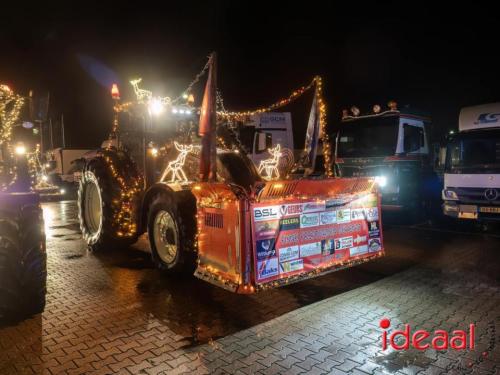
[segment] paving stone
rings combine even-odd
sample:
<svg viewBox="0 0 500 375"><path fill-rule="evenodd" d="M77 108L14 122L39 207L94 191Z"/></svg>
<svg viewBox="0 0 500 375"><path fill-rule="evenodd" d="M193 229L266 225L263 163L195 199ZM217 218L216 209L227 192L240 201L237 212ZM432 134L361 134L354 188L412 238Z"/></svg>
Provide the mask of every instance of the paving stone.
<svg viewBox="0 0 500 375"><path fill-rule="evenodd" d="M61 213L49 230L47 247L49 272L47 306L44 313L15 325L0 327L0 374L154 374L225 374L286 373L379 374L390 372L398 375L451 373L494 374L500 370L500 351L496 349L483 358L481 353L489 346L488 326L500 316L499 284L487 275L500 275L500 239L493 237L454 234L443 241L441 232L420 232L416 229L387 228L385 232L388 256L379 261L304 282L250 296L238 296L196 280L162 279L138 245L132 249L98 254L88 253L77 232L74 204L47 204ZM456 329L473 321L476 325L476 352L426 350L418 354L382 352L379 322L382 317L391 319L391 329L401 328L406 322L416 329ZM430 257L428 243L436 243ZM145 267L127 266L137 261ZM190 294L201 289L201 295Z"/></svg>

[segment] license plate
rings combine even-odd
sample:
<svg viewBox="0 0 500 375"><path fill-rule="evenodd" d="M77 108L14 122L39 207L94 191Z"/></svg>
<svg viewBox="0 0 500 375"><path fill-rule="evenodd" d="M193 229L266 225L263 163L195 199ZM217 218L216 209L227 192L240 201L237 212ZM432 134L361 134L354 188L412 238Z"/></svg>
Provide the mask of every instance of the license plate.
<svg viewBox="0 0 500 375"><path fill-rule="evenodd" d="M477 212L459 212L459 218L466 219L477 219L478 215L477 216Z"/></svg>
<svg viewBox="0 0 500 375"><path fill-rule="evenodd" d="M459 208L458 216L459 218L468 219L477 219L478 217L478 209L476 205L460 205Z"/></svg>
<svg viewBox="0 0 500 375"><path fill-rule="evenodd" d="M487 213L500 213L500 207L480 207L480 212Z"/></svg>

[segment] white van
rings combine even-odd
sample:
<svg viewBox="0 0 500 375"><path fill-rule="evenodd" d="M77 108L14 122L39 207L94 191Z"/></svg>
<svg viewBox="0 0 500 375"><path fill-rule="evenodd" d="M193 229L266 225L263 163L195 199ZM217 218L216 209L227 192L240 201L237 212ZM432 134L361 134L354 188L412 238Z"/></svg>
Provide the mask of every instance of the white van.
<svg viewBox="0 0 500 375"><path fill-rule="evenodd" d="M451 137L447 145L444 181L444 188L442 193L444 214L455 218L487 221L494 220L500 220L500 103L494 103L463 108L460 113L458 134Z"/></svg>

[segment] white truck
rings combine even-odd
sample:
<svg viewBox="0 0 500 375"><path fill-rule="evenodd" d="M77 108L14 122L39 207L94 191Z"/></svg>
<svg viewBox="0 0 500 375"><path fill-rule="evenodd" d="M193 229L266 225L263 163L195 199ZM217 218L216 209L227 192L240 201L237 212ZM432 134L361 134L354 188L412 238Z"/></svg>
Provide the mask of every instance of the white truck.
<svg viewBox="0 0 500 375"><path fill-rule="evenodd" d="M248 156L254 163L258 167L261 161L271 157L269 150L275 147L279 144L281 154L279 168L280 174L284 175L294 164L294 147L292 123L291 113L287 112L270 112L248 116L242 123L238 124L238 133L241 142L245 148L249 151Z"/></svg>
<svg viewBox="0 0 500 375"><path fill-rule="evenodd" d="M500 220L500 102L463 108L460 113L459 122L459 132L451 136L447 145L444 181L442 196L444 201L443 210L445 215L460 219L470 219L484 222L489 221Z"/></svg>
<svg viewBox="0 0 500 375"><path fill-rule="evenodd" d="M78 176L81 170L75 162L83 157L85 153L86 153L92 150L84 149L55 148L46 152L47 166L47 170L49 177L53 176L54 182L65 183L71 183L78 182ZM75 180L75 174L77 175Z"/></svg>

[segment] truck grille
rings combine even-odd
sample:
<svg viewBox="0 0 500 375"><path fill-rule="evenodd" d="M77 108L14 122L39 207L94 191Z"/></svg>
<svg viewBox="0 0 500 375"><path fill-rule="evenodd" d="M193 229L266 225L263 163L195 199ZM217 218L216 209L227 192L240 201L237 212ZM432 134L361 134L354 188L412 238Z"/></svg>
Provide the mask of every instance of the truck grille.
<svg viewBox="0 0 500 375"><path fill-rule="evenodd" d="M491 200L487 199L485 192L490 189L480 188L452 188L458 196L460 202L467 203L486 203L492 205L500 205L500 189L492 189L497 191L497 196L498 196L495 200Z"/></svg>

